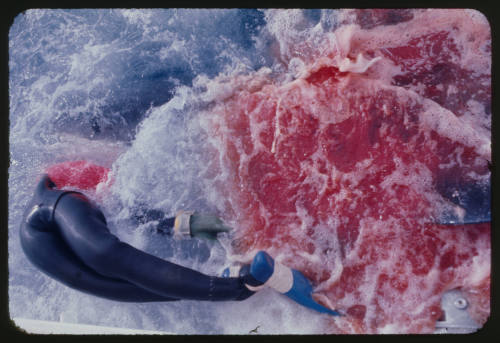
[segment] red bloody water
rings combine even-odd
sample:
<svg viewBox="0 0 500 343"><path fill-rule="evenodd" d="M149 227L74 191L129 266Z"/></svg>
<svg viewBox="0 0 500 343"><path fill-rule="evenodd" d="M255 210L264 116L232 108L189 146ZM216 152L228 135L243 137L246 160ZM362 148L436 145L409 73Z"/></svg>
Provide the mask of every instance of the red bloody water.
<svg viewBox="0 0 500 343"><path fill-rule="evenodd" d="M106 182L110 169L85 161L67 161L69 162L64 162L53 165L47 168L46 172L58 188L77 188L81 190L91 190L95 191L96 187L102 182Z"/></svg>
<svg viewBox="0 0 500 343"><path fill-rule="evenodd" d="M439 12L448 17L440 22L436 13L420 12L401 12L401 16L388 22L380 15L362 26L367 30L354 27L348 52L337 46L321 51L329 58L319 63L317 52L304 51L306 69L296 80L284 84L252 74L232 81L240 87L232 96L218 102L213 110L212 134L217 138L222 165L212 165L218 172L213 184L226 201L226 215L238 228L232 251L247 258L262 248L288 265L304 272L314 283L319 301L333 308L344 310L348 315L330 323L328 331L356 333L377 332L433 332L436 320L441 317L440 298L446 290L459 288L471 297L470 314L482 325L489 315L490 251L490 224L450 227L431 224L443 207L443 200L434 188L449 178L466 182L477 182L488 175L489 137L483 137L484 117L489 121L490 86L490 70L463 62L481 39L489 39L489 34L478 35L471 41L465 31L470 27L490 32L486 22L459 11ZM354 60L359 53L379 60L367 72L356 73L339 67L343 58ZM366 22L370 12L354 12L354 22ZM490 53L486 48L477 52L479 60ZM472 121L459 119L465 115L473 117ZM431 21L435 27L424 26ZM489 46L486 40L481 46Z"/></svg>

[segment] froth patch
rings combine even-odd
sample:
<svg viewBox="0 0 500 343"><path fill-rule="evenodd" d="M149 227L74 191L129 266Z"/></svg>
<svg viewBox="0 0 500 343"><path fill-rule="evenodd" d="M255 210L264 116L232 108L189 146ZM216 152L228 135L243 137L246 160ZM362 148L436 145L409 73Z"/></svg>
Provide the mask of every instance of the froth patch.
<svg viewBox="0 0 500 343"><path fill-rule="evenodd" d="M339 64L339 68L340 72L344 72L363 73L375 63L383 58L381 56L371 59L366 59L361 52L356 58L355 62L348 58L343 59Z"/></svg>
<svg viewBox="0 0 500 343"><path fill-rule="evenodd" d="M470 122L465 121L448 107L458 105L429 98L426 80L416 83L394 77L411 69L434 63L416 53L431 48L425 44L445 44L452 51L455 45L446 35L431 35L430 43L421 37L454 24L454 19L442 18L427 28L419 28L418 22L410 21L364 30L355 24L339 28L334 34L324 33L321 53L299 44L289 51L289 71L294 76L279 82L261 74L235 77L220 86L233 85L236 91L227 96L216 98L210 111L210 130L222 172L214 184L229 205L228 217L237 228L229 257L248 262L258 250L265 249L285 264L300 270L312 280L322 301L351 314L331 324L335 332L432 332L434 323L440 315L439 304L442 291L465 284L463 271L469 269L480 245L477 241L461 245L461 238L451 230L439 230L431 223L443 204L442 196L435 190L436 183L449 177L458 178L476 173L479 179L486 174L484 157L489 157L489 139ZM445 97L460 93L460 85L451 79L434 89ZM416 11L414 17L430 23L432 16L425 11ZM409 42L416 43L406 50L382 50L387 46L403 46ZM247 85L254 75L266 86L252 88ZM482 260L481 275L489 270L489 264ZM448 67L438 66L436 70L447 76ZM299 59L292 51L305 50ZM481 106L470 102L471 110ZM403 56L401 61L394 57L399 53ZM209 86L218 89L215 81ZM462 12L452 12L460 17Z"/></svg>

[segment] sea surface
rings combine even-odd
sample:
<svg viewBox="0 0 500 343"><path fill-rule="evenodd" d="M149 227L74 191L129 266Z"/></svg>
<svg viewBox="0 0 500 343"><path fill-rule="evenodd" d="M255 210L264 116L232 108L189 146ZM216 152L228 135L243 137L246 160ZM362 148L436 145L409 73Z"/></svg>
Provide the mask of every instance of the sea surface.
<svg viewBox="0 0 500 343"><path fill-rule="evenodd" d="M311 313L270 290L263 291L244 302L215 303L190 301L141 304L120 303L77 292L51 279L37 270L23 254L18 237L21 217L41 173L53 163L83 159L112 169L116 184L89 196L99 202L112 231L121 239L152 254L216 276L230 263L221 245L199 240L174 241L156 233L153 222L140 225L130 220L131 213L142 208L158 208L171 215L181 208L216 213L218 201L203 184L203 146L207 133L200 124L199 111L207 108L207 102L195 95L205 90L208 82L216 76L242 74L266 68L277 74L285 74L289 66L280 57L280 46L286 45L285 33L292 28L305 34L313 27L335 27L335 11L296 10L285 13L253 10L161 9L148 10L32 9L17 15L9 31L10 158L9 179L9 317L173 332L181 334L315 333L322 333L324 329Z"/></svg>

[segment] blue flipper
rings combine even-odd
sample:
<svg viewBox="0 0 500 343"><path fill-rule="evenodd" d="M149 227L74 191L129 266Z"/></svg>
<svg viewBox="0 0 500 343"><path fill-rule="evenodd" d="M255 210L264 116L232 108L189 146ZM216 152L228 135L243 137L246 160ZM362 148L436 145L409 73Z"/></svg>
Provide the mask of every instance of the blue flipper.
<svg viewBox="0 0 500 343"><path fill-rule="evenodd" d="M325 307L316 302L312 297L312 286L310 282L302 273L297 270L289 268L275 262L273 258L264 251L259 251L252 262L250 269L250 274L256 279L265 283L272 288L285 295L296 302L306 307L321 313L326 313L335 316L340 316L340 313Z"/></svg>
<svg viewBox="0 0 500 343"><path fill-rule="evenodd" d="M317 311L321 313L326 313L334 316L338 316L341 314L336 311L323 306L316 302L312 297L312 287L308 279L300 272L292 268L293 278L293 285L291 290L284 294L296 302L304 306L312 309Z"/></svg>

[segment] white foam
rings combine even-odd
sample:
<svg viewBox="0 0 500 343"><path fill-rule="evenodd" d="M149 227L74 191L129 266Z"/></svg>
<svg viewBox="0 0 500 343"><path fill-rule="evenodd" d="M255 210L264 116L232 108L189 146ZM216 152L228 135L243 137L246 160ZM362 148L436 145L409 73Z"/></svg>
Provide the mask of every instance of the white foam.
<svg viewBox="0 0 500 343"><path fill-rule="evenodd" d="M160 208L171 214L181 208L223 213L229 208L237 209L237 205L216 192L216 181L228 180L230 172L222 168L218 174L204 180L210 161L222 167L226 153L225 142L206 135L214 120L214 106L243 91L256 91L269 96L279 86L279 98L284 106L299 100L307 110L318 115L321 130L326 125L343 121L353 114L342 101L334 101L325 106L314 100L319 96L344 97L358 81L374 89L384 88L395 92L403 99L423 100L414 92L388 86L400 69L379 54L369 59L362 55L366 50L398 45L412 38L410 31L417 30L424 34L454 25L471 28L476 38L473 42L461 31L451 35L465 50L465 57L457 62L478 74L488 74L491 66L485 18L476 11L434 10L415 12L416 19L409 22L362 31L357 25L347 25L336 30L336 14L323 12L319 24L311 23L301 10L270 10L265 12L267 23L265 31L277 40L273 66L248 74L231 51L220 54L221 58L234 59L218 78L201 74L194 80L192 88L180 87L170 102L162 106L152 107L139 127L132 144L58 137L46 128L63 114L54 110L58 104L55 100L71 90L87 95L90 86L107 88L107 75L99 75L92 67L116 48L115 43L97 43L90 41L80 51L61 55L67 57L67 82L57 79L60 83L53 88L51 76L42 76L24 93L12 94L11 139L12 159L9 182L9 267L14 267L9 282L16 282L9 290L11 314L53 320L64 319L110 326L116 325L155 330L166 329L179 333L268 334L285 333L328 333L333 324L323 317L268 289L243 302L209 303L183 301L175 304L123 304L99 299L70 290L42 275L26 264L15 235L23 205L29 195L25 188L45 163L53 163L60 158L80 156L104 165L113 165L112 182L100 185L98 191L112 230L125 240L156 255L216 275L229 260L249 263L257 251L251 248L244 255L231 255L231 235L221 237L222 246L210 245L207 261L194 261L182 257L184 243L177 245L150 233L152 223L137 227L122 225L137 206ZM305 231L313 224L305 208L295 204L301 222L295 227L288 228L293 235L315 246L314 253L293 251L291 246L277 244L269 250L277 260L285 262L297 257L297 265L315 268L320 264L331 272L330 277L317 286L317 292L326 291L338 281L344 269L369 258L361 255L359 243L347 251L346 261L341 258L336 229L342 219L332 214L328 221L314 228L315 236L307 237ZM376 330L369 325L380 315L373 304L376 298L394 319L398 318L397 308L413 308L416 315L423 310L417 303L423 296L434 301L428 287L440 276L435 265L426 280L409 280L408 291L393 303L377 298L375 280L380 274L392 272L403 242L395 241L395 249L385 252L380 265L368 267L360 288L334 303L323 293L318 294L332 307L348 307L359 303L367 305L365 322L369 330L384 333L402 332L409 329L390 322ZM420 118L426 130L434 129L440 134L473 147L485 157L490 157L489 119L480 103L471 100L467 103L468 111L461 119L427 100ZM357 163L352 173L342 173L328 163L328 176L317 172L321 157L319 148L301 168L309 175L304 182L310 183L318 194L323 194L330 177L336 186L349 179L352 190L344 187L330 198L332 202L353 198L352 207L364 195L355 188L368 172L373 161L370 157ZM144 27L143 34L170 41L170 45L159 50L158 57L167 64L172 56L186 56L192 47L191 42L167 30L159 33L154 10L118 10L128 23ZM406 184L423 193L432 186L429 171L421 165L408 166L396 160L396 170L379 185L385 190L396 184ZM340 70L358 74L340 80L340 92L333 94L321 94L319 90L304 87L307 76L325 66L338 66ZM465 280L470 285L480 284L489 274L489 244L479 242L479 254L471 260L473 271ZM359 240L367 239L369 232L385 233L399 223L395 218L361 219ZM244 163L264 148L258 136L266 127L249 114L254 153L244 154L241 146L236 147ZM83 112L99 107L99 99L69 109L67 115L76 118ZM45 10L30 10L25 14L32 24L49 13ZM277 124L272 151L279 152L281 129ZM353 331L355 325L341 318L336 324ZM211 146L218 154L203 156L201 146ZM177 14L164 20L174 26L179 18ZM58 56L43 55L50 62L61 63ZM52 143L39 146L37 136L44 137ZM264 205L257 210L269 224ZM205 245L191 242L193 249L202 250ZM339 58L317 57L330 52ZM190 56L189 63L196 65L198 56ZM412 266L403 261L406 275ZM465 273L472 266L463 266L459 273ZM321 257L324 249L329 249L324 261ZM30 285L19 286L24 277ZM236 224L240 218L233 218L231 224ZM21 98L30 101L23 106ZM455 158L460 164L460 151ZM35 42L40 50L43 42ZM281 112L277 111L276 124Z"/></svg>
<svg viewBox="0 0 500 343"><path fill-rule="evenodd" d="M360 54L358 54L355 62L348 58L347 57L340 61L339 66L339 70L342 72L363 73L367 71L373 64L382 59L383 58L379 56L372 59L366 59L361 52Z"/></svg>

